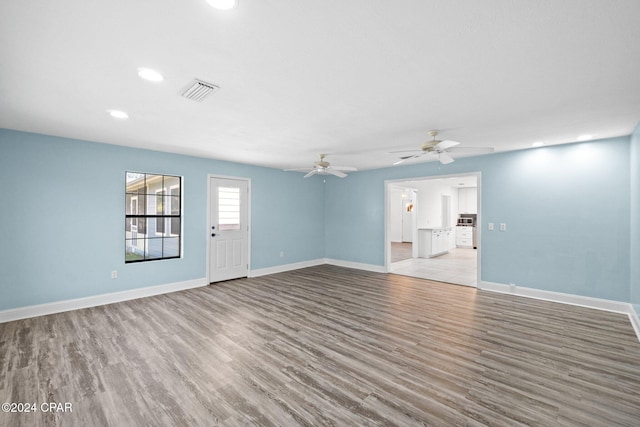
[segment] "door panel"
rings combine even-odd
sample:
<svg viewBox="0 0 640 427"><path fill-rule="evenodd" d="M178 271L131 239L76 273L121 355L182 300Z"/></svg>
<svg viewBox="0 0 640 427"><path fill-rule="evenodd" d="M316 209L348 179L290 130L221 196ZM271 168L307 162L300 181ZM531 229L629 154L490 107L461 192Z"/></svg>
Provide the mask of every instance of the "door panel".
<svg viewBox="0 0 640 427"><path fill-rule="evenodd" d="M216 258L215 270L225 269L227 267L226 260L227 260L226 253L226 241L216 241L215 243L216 251L216 255L215 260Z"/></svg>
<svg viewBox="0 0 640 427"><path fill-rule="evenodd" d="M211 226L210 237L209 283L248 276L248 181L240 179L220 178L211 177L210 182L210 222Z"/></svg>
<svg viewBox="0 0 640 427"><path fill-rule="evenodd" d="M233 265L232 263L233 268L237 268L242 267L242 263L244 262L245 256L244 258L243 253L244 241L237 239L232 241L233 248L233 252L232 259Z"/></svg>

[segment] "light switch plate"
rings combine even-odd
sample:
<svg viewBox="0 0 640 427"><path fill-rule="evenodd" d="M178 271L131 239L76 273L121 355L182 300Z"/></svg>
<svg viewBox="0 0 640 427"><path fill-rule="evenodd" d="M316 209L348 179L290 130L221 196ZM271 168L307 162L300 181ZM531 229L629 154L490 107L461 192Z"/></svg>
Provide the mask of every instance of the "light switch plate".
<svg viewBox="0 0 640 427"><path fill-rule="evenodd" d="M494 229L494 223L488 223L488 229L489 231L493 231Z"/></svg>

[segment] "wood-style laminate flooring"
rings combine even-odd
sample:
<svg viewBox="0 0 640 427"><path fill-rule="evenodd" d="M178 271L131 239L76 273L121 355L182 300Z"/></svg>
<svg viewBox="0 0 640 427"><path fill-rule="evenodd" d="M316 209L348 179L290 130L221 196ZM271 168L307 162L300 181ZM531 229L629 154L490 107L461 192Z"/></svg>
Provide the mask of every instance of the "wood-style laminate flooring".
<svg viewBox="0 0 640 427"><path fill-rule="evenodd" d="M0 324L0 402L71 402L73 413L0 413L1 426L321 426L427 425L432 426L640 426L640 345L626 316L618 314L501 294L403 276L372 273L331 266L320 266L262 277L230 281L196 289L103 306Z"/></svg>

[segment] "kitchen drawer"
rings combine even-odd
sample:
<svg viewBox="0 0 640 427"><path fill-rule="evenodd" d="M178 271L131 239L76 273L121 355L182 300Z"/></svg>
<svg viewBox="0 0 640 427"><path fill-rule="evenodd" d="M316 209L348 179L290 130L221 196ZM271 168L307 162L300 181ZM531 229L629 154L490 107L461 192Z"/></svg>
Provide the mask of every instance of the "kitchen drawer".
<svg viewBox="0 0 640 427"><path fill-rule="evenodd" d="M456 238L456 245L459 246L466 246L471 247L473 242L472 243L472 238Z"/></svg>
<svg viewBox="0 0 640 427"><path fill-rule="evenodd" d="M472 230L467 228L467 227L462 228L464 229L458 229L456 232L456 237L459 238L472 238L473 231Z"/></svg>

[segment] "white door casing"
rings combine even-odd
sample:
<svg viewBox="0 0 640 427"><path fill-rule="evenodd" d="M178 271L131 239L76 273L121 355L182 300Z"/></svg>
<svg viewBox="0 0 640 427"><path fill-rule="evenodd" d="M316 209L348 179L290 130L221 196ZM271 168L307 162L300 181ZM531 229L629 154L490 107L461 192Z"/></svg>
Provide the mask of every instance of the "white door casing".
<svg viewBox="0 0 640 427"><path fill-rule="evenodd" d="M209 283L249 276L249 202L250 198L249 179L209 176Z"/></svg>

